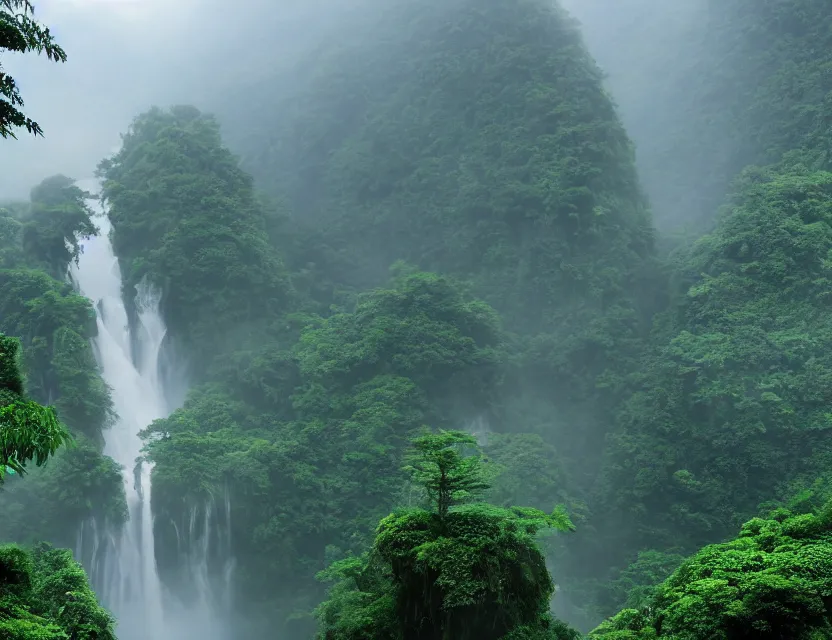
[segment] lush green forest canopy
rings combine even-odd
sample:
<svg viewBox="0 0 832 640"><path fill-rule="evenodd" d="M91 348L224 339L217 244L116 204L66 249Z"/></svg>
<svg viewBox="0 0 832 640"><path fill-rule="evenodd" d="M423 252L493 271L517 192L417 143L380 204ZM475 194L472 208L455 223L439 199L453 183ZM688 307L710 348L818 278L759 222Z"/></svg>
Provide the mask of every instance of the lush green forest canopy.
<svg viewBox="0 0 832 640"><path fill-rule="evenodd" d="M110 614L99 605L94 592L90 589L84 569L73 560L71 552L40 545L31 551L12 545L0 546L0 635L9 640L117 640L113 630L114 622Z"/></svg>
<svg viewBox="0 0 832 640"><path fill-rule="evenodd" d="M657 281L646 201L634 171L632 150L575 26L564 12L538 3L397 3L376 23L370 41L332 44L318 72L273 130L288 153L261 165L258 174L273 166L275 206L254 196L253 185L223 146L214 120L192 108L155 109L136 118L119 153L99 167L127 287L148 276L163 290L163 312L172 334L197 361L196 385L182 409L147 429L147 453L154 462L154 502L161 515L156 534L170 546L189 508L212 495L230 494L239 575L253 607L268 593L290 611L308 611L322 593L311 578L331 553L358 551L370 540L373 524L403 498L399 458L409 437L424 424L447 428L478 424L502 434L485 448L504 462L502 479L493 489L505 505L524 498L511 493L521 487L548 509L563 497L577 505L587 487L575 478L590 475L600 459L600 448L618 392L646 336L653 298L639 294L640 284ZM514 453L545 463L552 494L522 485L535 469L509 462ZM340 117L354 91L336 91L349 80L371 92L354 105L354 120ZM177 552L161 550L167 581L177 581ZM344 45L364 62L344 69ZM322 145L311 142L331 126L338 129ZM397 169L383 151L396 148L401 158ZM371 57L394 66L377 70L367 65ZM403 27L412 35L394 42L390 36ZM309 577L289 583L279 577L286 574ZM503 54L490 53L494 37Z"/></svg>
<svg viewBox="0 0 832 640"><path fill-rule="evenodd" d="M640 386L622 412L621 431L616 434L610 452L618 461L610 470L608 494L630 518L638 507L650 519L658 515L665 523L642 521L640 536L699 546L716 533L723 535L773 495L771 482L824 473L828 463L829 396L827 354L829 270L825 257L832 243L832 175L789 162L776 168L746 172L718 230L698 240L685 260L686 277L695 281L684 290L684 301L664 318L659 349L645 359ZM622 492L621 486L633 487L633 492Z"/></svg>
<svg viewBox="0 0 832 640"><path fill-rule="evenodd" d="M4 338L4 372L19 366L29 398L50 407L43 410L45 422L28 459L43 462L45 453L52 454L71 434L73 447L59 451L49 464L23 477L8 478L0 497L0 508L5 516L0 521L0 539L27 542L45 539L64 545L75 539L74 528L97 512L118 520L124 517L120 471L112 460L102 455L102 431L112 423L113 411L108 387L101 378L90 340L97 330L91 301L78 295L65 280L66 269L79 253L79 238L97 232L85 200L86 194L66 176L52 176L34 188L29 203L9 203L0 209L0 225L9 232L0 235L0 328L8 337ZM18 424L22 436L37 415L32 402L4 397L4 416ZM4 394L20 393L22 379L4 386ZM14 460L6 465L14 469Z"/></svg>
<svg viewBox="0 0 832 640"><path fill-rule="evenodd" d="M213 118L184 105L165 112L157 108L136 118L118 154L102 162L99 170L105 199L114 228L113 244L123 268L125 291L130 291L145 277L164 290L164 315L172 335L181 340L191 354L199 351L198 345L228 341L228 347L246 338L246 330L262 329L262 321L286 310L290 289L279 255L268 246L263 208L256 198L250 177L240 170L234 157L221 144L219 129Z"/></svg>
<svg viewBox="0 0 832 640"><path fill-rule="evenodd" d="M559 5L539 0L396 0L325 41L285 76L252 88L252 99L219 106L219 119L190 105L151 109L135 117L118 150L97 168L126 292L147 281L160 291L166 352L186 366L189 390L182 406L143 429L144 459L151 462L156 562L166 588L187 594L192 551L180 536L198 518L226 504L236 634L331 640L555 640L581 637L551 612L600 639L820 638L829 636L830 467L832 183L828 156L832 15L820 0L735 0L711 6L707 22L692 10L685 40L638 72L662 103L690 98L689 109L627 119L637 141L653 125L658 132L639 159L577 24ZM0 541L71 543L84 521L123 522L127 516L120 467L103 453L103 434L116 417L92 347L97 314L65 277L85 238L99 233L83 190L60 174L34 187L28 201L0 205ZM0 547L0 629L15 638L111 638L112 625L68 551ZM66 56L32 20L28 2L0 1L0 49ZM665 255L653 219L684 216L692 229L708 229ZM41 130L18 111L7 111L4 138L12 125ZM635 12L629 39L648 33L649 15ZM14 82L5 81L3 105L22 106ZM687 55L697 64L669 68Z"/></svg>
<svg viewBox="0 0 832 640"><path fill-rule="evenodd" d="M380 522L370 551L361 557L352 557L336 562L318 576L322 579L335 582L326 601L316 611L322 624L317 636L325 640L373 639L440 639L450 637L468 639L531 638L565 640L580 637L549 614L549 600L555 588L534 536L542 529L568 531L574 528L561 506L548 515L534 508L499 508L480 501L482 493L490 487L475 437L463 432L441 431L415 437L407 468L414 483L423 493L423 507L396 511Z"/></svg>
<svg viewBox="0 0 832 640"><path fill-rule="evenodd" d="M828 503L819 513L792 513L785 509L778 510L765 519L756 518L744 524L738 536L729 542L708 546L683 563L674 574L654 590L648 605L639 609L625 609L593 631L589 637L609 640L729 638L791 638L808 640L827 637L832 629L832 611L829 607L830 562L832 558L830 508Z"/></svg>
<svg viewBox="0 0 832 640"><path fill-rule="evenodd" d="M253 105L268 105L269 113L254 112L243 122L268 122L269 134L239 145L249 168L286 212L270 225L275 245L282 248L300 294L305 293L325 311L328 305L350 306L355 291L384 284L390 264L401 259L419 268L458 277L500 314L511 344L502 392L500 421L515 431L544 430L566 447L577 472L592 475L623 377L632 368L662 294L655 265L650 215L634 169L632 148L575 25L563 11L543 2L398 2L368 25L360 38L337 39L299 64L315 70L295 90L274 95L264 86ZM245 139L241 124L231 122L231 135Z"/></svg>
<svg viewBox="0 0 832 640"><path fill-rule="evenodd" d="M5 490L2 495L3 538L54 537L70 521L85 517L90 495L84 495L89 486L67 491L62 485L79 474L94 476L98 465L101 476L109 472L109 480L117 483L109 487L109 498L117 505L120 497L111 487L120 485L118 471L108 467L94 447L83 444L61 453L54 462L57 469L50 475L51 469L23 479L31 466L42 467L65 445L76 445L70 430L60 422L54 407L37 404L25 395L24 378L20 366L20 341L0 332L0 489ZM86 574L68 551L52 549L42 544L32 552L13 545L0 546L0 633L11 640L90 638L115 640L112 618L99 604L88 584ZM63 509L56 510L63 501Z"/></svg>

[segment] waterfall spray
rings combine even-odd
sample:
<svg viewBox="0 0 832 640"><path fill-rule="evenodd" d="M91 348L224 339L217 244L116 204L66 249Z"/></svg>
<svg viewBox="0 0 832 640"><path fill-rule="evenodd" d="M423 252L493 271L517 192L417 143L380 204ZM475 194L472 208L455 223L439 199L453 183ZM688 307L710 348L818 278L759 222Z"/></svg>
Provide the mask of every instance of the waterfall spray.
<svg viewBox="0 0 832 640"><path fill-rule="evenodd" d="M186 608L171 594L165 592L156 563L151 486L152 464L141 460L142 442L138 434L154 420L168 416L171 411L160 374L160 357L167 330L159 310L160 293L145 279L136 287L135 301L136 317L131 328L123 298L121 273L109 237L111 225L99 204L96 222L102 232L99 236L84 241L79 263L70 267L70 277L80 292L95 304L98 333L93 346L103 377L110 387L118 418L115 425L104 433L105 445L104 452L121 465L129 518L123 526L115 528L109 523L90 520L79 530L77 556L86 567L104 605L114 613L118 622L117 633L120 640L230 640L222 625L229 611L215 605L208 569L211 534L215 524L213 505L205 510L204 545L195 544L187 568L189 575L205 577L189 584L196 598L182 598L195 601ZM233 566L230 552L230 502L226 497L222 525L216 535L221 540L222 570L228 574ZM96 190L88 185L80 185L88 190Z"/></svg>

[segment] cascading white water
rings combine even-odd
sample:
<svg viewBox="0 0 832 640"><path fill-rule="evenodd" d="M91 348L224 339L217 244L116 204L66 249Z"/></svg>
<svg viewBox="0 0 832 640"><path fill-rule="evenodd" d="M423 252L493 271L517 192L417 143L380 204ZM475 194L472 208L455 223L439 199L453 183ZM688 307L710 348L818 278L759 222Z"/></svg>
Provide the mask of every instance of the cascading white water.
<svg viewBox="0 0 832 640"><path fill-rule="evenodd" d="M197 609L229 612L231 608L231 579L235 564L232 553L230 532L231 516L231 504L229 492L225 490L221 501L209 498L201 507L193 506L181 523L185 525L184 538L178 527L174 525L176 532L179 553L185 575L193 590ZM210 637L204 634L199 639ZM216 623L211 627L216 631Z"/></svg>
<svg viewBox="0 0 832 640"><path fill-rule="evenodd" d="M101 235L85 242L78 265L72 266L72 277L82 294L96 304L98 333L95 341L96 353L104 380L110 385L115 409L118 415L117 423L105 433L105 453L123 466L124 486L130 519L119 533L104 532L108 542L95 560L96 581L102 599L118 618L118 634L121 640L135 640L164 637L162 586L156 569L150 497L150 464L136 465L143 445L138 433L153 421L169 413L158 376L158 356L166 330L158 312L158 298L147 285L136 296L140 334L136 342L139 347L138 363L134 364L131 354L131 334L126 310L122 300L120 271L108 238L109 224L106 217L102 216L95 221L101 228Z"/></svg>
<svg viewBox="0 0 832 640"><path fill-rule="evenodd" d="M70 277L81 293L93 302L96 309L98 333L94 346L103 377L112 390L112 397L118 417L116 424L104 433L105 445L104 452L122 466L129 521L115 532L109 524L90 520L79 533L77 555L87 568L104 605L114 613L118 622L117 634L120 640L227 640L223 628L228 608L214 606L208 570L211 534L216 529L212 504L206 505L204 526L198 534L191 530L188 539L189 554L186 569L194 597L186 609L165 593L156 565L153 520L151 505L151 464L137 464L143 444L138 433L156 419L166 417L170 412L159 370L159 359L166 331L159 309L159 294L144 281L137 288L135 300L138 321L133 336L122 296L122 278L109 238L110 223L97 201L89 204L98 214L95 221L101 232L97 237L85 240L78 264L70 268ZM230 503L227 497L221 525L215 535L220 541L225 588L230 584ZM95 182L78 185L90 191L95 190Z"/></svg>
<svg viewBox="0 0 832 640"><path fill-rule="evenodd" d="M488 445L489 440L489 436L492 432L487 419L482 416L478 416L472 420L464 427L464 431L466 431L475 437L479 446L483 447Z"/></svg>

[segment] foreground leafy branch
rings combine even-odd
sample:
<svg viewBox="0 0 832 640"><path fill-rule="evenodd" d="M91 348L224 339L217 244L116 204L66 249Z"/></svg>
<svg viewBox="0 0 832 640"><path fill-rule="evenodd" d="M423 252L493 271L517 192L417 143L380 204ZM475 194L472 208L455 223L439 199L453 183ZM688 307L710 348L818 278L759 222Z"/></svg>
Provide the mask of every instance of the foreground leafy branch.
<svg viewBox="0 0 832 640"><path fill-rule="evenodd" d="M23 53L34 51L38 53L45 53L49 60L57 62L65 62L67 58L65 51L56 43L49 29L40 25L34 18L34 6L30 0L0 0L0 51L9 51ZM39 124L24 114L18 107L23 107L24 103L15 79L3 71L0 63L0 137L17 139L13 128L25 128L30 134L43 136L43 131Z"/></svg>
<svg viewBox="0 0 832 640"><path fill-rule="evenodd" d="M0 334L0 483L8 470L23 475L26 471L26 463L33 461L39 467L62 446L71 442L71 436L65 427L59 422L54 410L22 398L23 385L17 364L20 345L16 339Z"/></svg>

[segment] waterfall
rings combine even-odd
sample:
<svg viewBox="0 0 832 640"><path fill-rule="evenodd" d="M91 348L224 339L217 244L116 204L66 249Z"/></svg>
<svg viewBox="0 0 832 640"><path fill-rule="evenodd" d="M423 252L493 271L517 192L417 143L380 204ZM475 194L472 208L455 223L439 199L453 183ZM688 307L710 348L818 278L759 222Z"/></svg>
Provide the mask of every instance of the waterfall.
<svg viewBox="0 0 832 640"><path fill-rule="evenodd" d="M469 422L463 429L475 437L479 446L484 447L488 446L489 440L489 436L492 432L487 419L482 416L478 416Z"/></svg>
<svg viewBox="0 0 832 640"><path fill-rule="evenodd" d="M183 537L179 527L174 524L177 536L179 562L184 571L185 579L192 587L196 608L210 610L215 607L225 611L231 611L231 580L235 562L232 555L230 530L231 520L231 504L229 492L225 491L219 500L214 497L209 498L202 506L194 506L183 516L182 523L186 535Z"/></svg>
<svg viewBox="0 0 832 640"><path fill-rule="evenodd" d="M120 640L228 640L222 624L227 622L228 609L216 603L208 576L211 533L218 528L213 501L206 505L202 532L189 531L186 587L194 593L170 594L164 589L156 563L153 515L151 505L151 464L140 461L142 443L138 433L156 419L167 417L173 408L166 399L166 383L160 376L160 356L167 329L159 311L160 294L145 280L136 287L135 304L137 318L131 328L123 298L121 273L109 237L111 225L100 204L91 202L101 234L84 241L79 263L70 267L70 278L81 293L94 303L98 330L94 343L95 354L105 380L112 390L112 397L118 417L114 426L104 432L104 453L121 465L129 519L123 526L115 527L106 522L88 521L78 533L77 557L85 566L103 603L117 618L117 634ZM225 586L230 585L230 501L226 496L217 538L220 542ZM78 185L90 191L96 190L93 182Z"/></svg>

